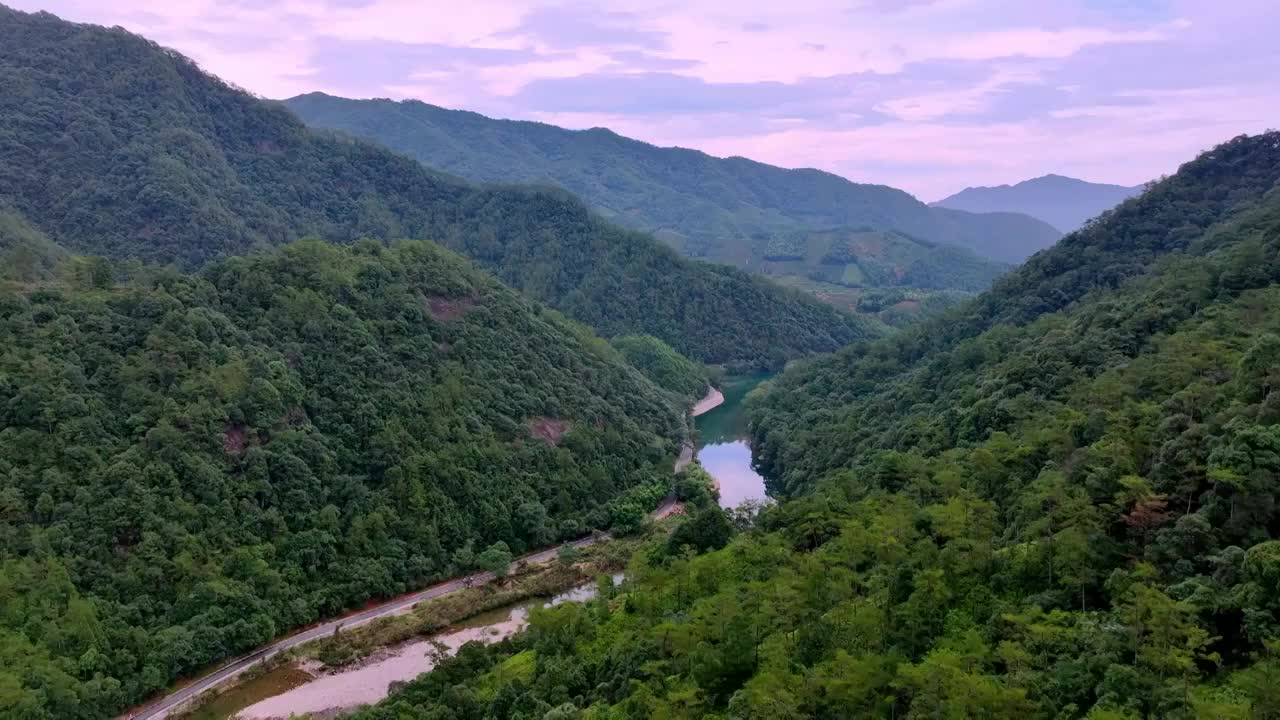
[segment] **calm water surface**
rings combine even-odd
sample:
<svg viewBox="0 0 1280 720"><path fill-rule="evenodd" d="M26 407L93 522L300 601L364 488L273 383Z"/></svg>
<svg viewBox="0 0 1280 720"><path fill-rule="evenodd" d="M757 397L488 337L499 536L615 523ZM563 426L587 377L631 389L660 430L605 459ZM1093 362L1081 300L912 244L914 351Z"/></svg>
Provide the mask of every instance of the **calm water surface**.
<svg viewBox="0 0 1280 720"><path fill-rule="evenodd" d="M719 484L721 506L728 508L736 507L746 500L767 501L764 479L752 469L752 453L747 441L747 420L744 412L743 401L749 392L771 376L758 375L726 378L721 389L725 397L724 404L694 419L699 435L698 460Z"/></svg>

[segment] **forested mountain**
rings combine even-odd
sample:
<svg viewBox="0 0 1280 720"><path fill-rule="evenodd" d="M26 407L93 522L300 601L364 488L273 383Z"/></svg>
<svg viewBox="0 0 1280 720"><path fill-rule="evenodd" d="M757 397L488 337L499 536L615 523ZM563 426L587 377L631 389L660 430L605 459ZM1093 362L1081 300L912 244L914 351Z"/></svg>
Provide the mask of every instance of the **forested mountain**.
<svg viewBox="0 0 1280 720"><path fill-rule="evenodd" d="M747 267L765 256L751 238L785 236L800 231L863 228L874 231L896 230L934 243L955 245L1000 262L1018 262L1052 243L1061 235L1045 223L1015 213L975 214L927 206L903 191L880 185L856 184L832 174L810 169L788 170L738 157L719 159L694 150L656 147L600 128L576 132L540 123L496 120L471 112L449 110L415 101L353 100L312 93L284 101L310 125L336 129L385 144L427 164L477 181L549 183L571 190L607 217L630 227L652 231L687 255Z"/></svg>
<svg viewBox="0 0 1280 720"><path fill-rule="evenodd" d="M1280 260L1280 132L1222 144L1000 282L995 290L946 316L888 339L790 368L750 400L757 460L783 499L722 550L697 554L656 547L634 559L619 595L586 607L564 606L538 613L528 634L498 647L470 647L454 662L418 680L359 720L562 718L944 718L1235 719L1280 717L1280 539Z"/></svg>
<svg viewBox="0 0 1280 720"><path fill-rule="evenodd" d="M182 56L125 31L67 23L47 14L31 15L0 8L0 198L35 229L74 252L191 266L308 236L346 243L363 237L431 239L471 257L509 284L608 335L649 333L699 361L764 366L816 351L827 351L878 331L875 323L841 314L809 298L732 270L683 260L649 236L609 225L562 191L521 188L477 188L368 143L312 133L279 104L261 101L206 74Z"/></svg>
<svg viewBox="0 0 1280 720"><path fill-rule="evenodd" d="M977 213L1006 212L1021 213L1040 219L1064 233L1074 232L1089 220L1142 192L1143 188L1094 183L1052 174L1013 184L990 187L971 187L931 204L935 206Z"/></svg>
<svg viewBox="0 0 1280 720"><path fill-rule="evenodd" d="M1010 269L1009 265L981 258L970 251L952 245L940 245L895 231L876 231L864 228L799 232L782 235L758 236L751 238L751 254L740 262L747 269L773 276L797 276L831 285L852 288L908 288L924 290L952 290L974 293L989 288L996 279Z"/></svg>
<svg viewBox="0 0 1280 720"><path fill-rule="evenodd" d="M629 363L657 385L673 393L684 402L685 406L691 405L706 394L709 387L709 375L706 368L695 363L680 355L664 342L651 336L620 336L612 340L613 345Z"/></svg>
<svg viewBox="0 0 1280 720"><path fill-rule="evenodd" d="M426 243L332 245L308 240L273 251L214 263L197 276L141 267L126 283L110 276L0 291L0 514L0 717L101 719L190 672L371 597L386 597L466 569L468 549L503 541L516 553L642 513L670 488L670 463L684 434L683 404L671 403L612 348L585 328L516 294L452 254Z"/></svg>

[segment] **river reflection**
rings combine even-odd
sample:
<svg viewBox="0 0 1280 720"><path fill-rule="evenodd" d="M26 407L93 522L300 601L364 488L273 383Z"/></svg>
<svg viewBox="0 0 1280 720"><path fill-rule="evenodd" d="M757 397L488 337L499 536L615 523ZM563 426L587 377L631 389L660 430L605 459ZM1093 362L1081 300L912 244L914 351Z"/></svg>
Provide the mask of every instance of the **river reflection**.
<svg viewBox="0 0 1280 720"><path fill-rule="evenodd" d="M747 441L747 423L743 402L747 394L770 376L758 375L727 378L723 383L724 402L716 408L696 418L695 424L699 434L698 460L719 485L721 507L729 508L736 507L745 501L767 501L764 479L752 467L752 453Z"/></svg>

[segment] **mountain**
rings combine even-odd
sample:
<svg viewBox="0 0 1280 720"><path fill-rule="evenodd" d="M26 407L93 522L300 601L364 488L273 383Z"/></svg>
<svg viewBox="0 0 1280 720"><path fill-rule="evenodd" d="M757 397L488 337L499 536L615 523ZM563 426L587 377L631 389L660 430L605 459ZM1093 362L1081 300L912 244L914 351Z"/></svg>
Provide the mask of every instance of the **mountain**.
<svg viewBox="0 0 1280 720"><path fill-rule="evenodd" d="M1238 303L1235 275L1260 273L1263 287L1270 281L1266 264L1252 270L1233 265L1271 239L1266 222L1277 211L1280 156L1275 133L1233 140L1184 165L1178 172L999 280L993 289L937 320L883 342L841 352L783 377L757 416L758 460L778 482L778 491L793 492L853 458L882 449L926 448L934 453L958 443L978 442L996 432L1010 432L1019 414L1075 384L1157 349L1158 337L1202 315L1213 297ZM857 428L840 443L815 447L808 441L839 428ZM805 416L805 436L781 430ZM816 424L806 410L821 408L826 418ZM914 408L909 413L883 413L887 406ZM776 421L781 431L774 442L770 428ZM840 380L830 386L817 377Z"/></svg>
<svg viewBox="0 0 1280 720"><path fill-rule="evenodd" d="M1274 644L1280 628L1280 313L1280 132L1230 140L1013 272L971 303L886 339L792 366L748 399L757 464L770 475L780 502L756 515L730 514L740 532L723 550L697 517L682 529L684 548L662 541L637 554L621 587L585 607L567 604L535 614L529 631L501 645L471 648L354 718L361 720L662 717L803 718L1263 718L1280 712Z"/></svg>
<svg viewBox="0 0 1280 720"><path fill-rule="evenodd" d="M1132 187L1093 183L1058 175L1051 174L1014 184L991 187L971 187L931 204L936 207L979 213L1007 212L1020 213L1040 219L1064 233L1074 232L1090 220L1143 191L1143 186Z"/></svg>
<svg viewBox="0 0 1280 720"><path fill-rule="evenodd" d="M36 230L72 252L190 267L308 236L346 243L362 238L434 240L477 261L507 283L597 329L602 335L645 334L658 337L681 353L701 361L747 367L779 366L787 359L831 349L881 332L879 323L841 313L807 296L733 270L684 260L650 236L605 223L564 191L523 187L480 188L365 142L310 131L282 106L257 99L210 76L182 56L125 31L67 23L47 14L31 15L0 8L0 167L0 198Z"/></svg>
<svg viewBox="0 0 1280 720"><path fill-rule="evenodd" d="M752 238L752 258L745 262L746 269L772 276L799 276L833 285L858 288L885 288L902 287L929 290L954 290L974 292L986 289L1001 275L1009 270L1010 266L981 258L959 247L935 244L896 231L852 230L811 231Z"/></svg>
<svg viewBox="0 0 1280 720"><path fill-rule="evenodd" d="M0 559L0 717L100 719L205 666L373 597L389 597L465 570L457 551L503 541L516 553L605 526L628 505L656 503L670 488L670 463L684 434L683 411L591 331L513 292L462 259L431 244L359 242L347 248L307 240L274 250L212 263L196 275L137 265L129 274L0 290Z"/></svg>
<svg viewBox="0 0 1280 720"><path fill-rule="evenodd" d="M764 260L753 238L816 230L863 229L870 231L896 231L936 244L955 245L1001 263L1015 263L1054 243L1061 234L1038 220L1012 213L978 215L927 206L901 190L879 185L856 184L838 176L812 169L788 170L738 157L722 159L689 149L656 147L600 128L576 132L540 123L490 119L477 113L449 110L416 101L353 100L312 93L285 100L285 104L311 126L335 129L381 143L431 166L481 182L546 183L570 190L610 219L630 227L652 231L687 255L745 267Z"/></svg>

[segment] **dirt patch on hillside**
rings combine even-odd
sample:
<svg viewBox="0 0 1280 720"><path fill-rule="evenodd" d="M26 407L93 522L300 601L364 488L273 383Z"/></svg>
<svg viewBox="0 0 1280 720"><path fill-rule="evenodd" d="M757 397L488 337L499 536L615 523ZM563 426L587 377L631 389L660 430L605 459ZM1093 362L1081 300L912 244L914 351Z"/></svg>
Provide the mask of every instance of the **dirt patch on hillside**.
<svg viewBox="0 0 1280 720"><path fill-rule="evenodd" d="M241 425L233 425L226 426L224 432L223 443L224 453L229 456L238 457L243 454L248 444L248 435L245 427Z"/></svg>
<svg viewBox="0 0 1280 720"><path fill-rule="evenodd" d="M473 297L449 298L438 296L424 296L423 300L425 309L433 319L442 322L448 322L463 316L478 304L477 300Z"/></svg>
<svg viewBox="0 0 1280 720"><path fill-rule="evenodd" d="M571 422L564 420L544 417L532 418L528 423L531 436L553 446L558 445L562 438L571 428Z"/></svg>
<svg viewBox="0 0 1280 720"><path fill-rule="evenodd" d="M921 303L919 300L907 299L894 304L892 308L900 311L915 312L920 309Z"/></svg>

